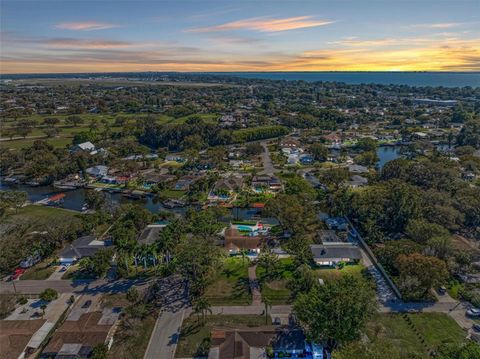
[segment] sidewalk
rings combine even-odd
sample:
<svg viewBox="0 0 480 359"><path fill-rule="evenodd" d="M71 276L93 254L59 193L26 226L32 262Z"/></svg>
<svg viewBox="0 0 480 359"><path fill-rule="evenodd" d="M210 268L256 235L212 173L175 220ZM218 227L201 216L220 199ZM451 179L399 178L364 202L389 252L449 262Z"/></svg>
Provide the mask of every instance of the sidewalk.
<svg viewBox="0 0 480 359"><path fill-rule="evenodd" d="M252 305L254 306L258 305L261 305L262 301L260 287L256 274L256 270L257 266L256 265L248 267L248 272L249 284L252 296Z"/></svg>

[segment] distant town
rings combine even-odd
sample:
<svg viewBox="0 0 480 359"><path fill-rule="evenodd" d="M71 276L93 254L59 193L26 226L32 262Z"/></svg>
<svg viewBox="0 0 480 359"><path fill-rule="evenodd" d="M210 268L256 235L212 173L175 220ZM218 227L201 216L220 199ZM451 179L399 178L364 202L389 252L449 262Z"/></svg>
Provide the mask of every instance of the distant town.
<svg viewBox="0 0 480 359"><path fill-rule="evenodd" d="M0 85L0 275L0 358L38 358L148 359L192 358L227 359L287 358L340 359L480 358L480 87L413 87L405 85L355 84L257 79L224 74L136 73L1 76Z"/></svg>

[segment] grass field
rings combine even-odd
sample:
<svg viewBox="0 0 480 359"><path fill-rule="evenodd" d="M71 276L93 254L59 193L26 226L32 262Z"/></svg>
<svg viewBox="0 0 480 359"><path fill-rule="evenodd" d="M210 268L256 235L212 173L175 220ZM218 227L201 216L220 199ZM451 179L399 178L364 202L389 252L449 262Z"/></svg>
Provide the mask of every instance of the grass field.
<svg viewBox="0 0 480 359"><path fill-rule="evenodd" d="M243 261L241 258L227 258L225 260L223 269L219 272L213 284L208 287L205 296L212 305L247 305L251 303L251 296L249 291L248 274L248 260Z"/></svg>
<svg viewBox="0 0 480 359"><path fill-rule="evenodd" d="M285 304L290 302L291 298L291 291L288 287L288 281L293 277L293 273L295 269L295 266L291 258L279 259L280 266L274 280L267 280L265 269L259 266L257 268L257 277L261 285L261 291L262 297L266 297L270 299L273 304Z"/></svg>
<svg viewBox="0 0 480 359"><path fill-rule="evenodd" d="M46 262L45 261L37 264L27 269L25 273L20 277L20 280L44 280L48 278L55 270L55 266L50 265L50 261Z"/></svg>
<svg viewBox="0 0 480 359"><path fill-rule="evenodd" d="M443 343L454 343L458 344L465 341L466 333L458 326L454 320L443 313L417 313L413 314L378 314L373 317L367 326L366 334L370 341L369 345L378 346L384 350L385 358L391 356L402 355L406 358L412 357L429 358L427 354L429 350L434 350ZM409 319L412 324L409 324Z"/></svg>
<svg viewBox="0 0 480 359"><path fill-rule="evenodd" d="M20 118L15 121L9 120L5 121L5 129L14 128L17 122L23 119L35 120L36 125L26 137L37 137L35 138L23 138L11 140L5 140L9 137L2 137L3 141L0 142L0 148L17 149L28 147L37 139L41 139L46 141L55 147L63 147L71 145L74 135L80 132L89 130L91 121L96 121L99 132L104 128L103 122L107 121L112 132L119 132L122 128L114 125L116 117L123 117L130 121L135 118L144 117L149 116L146 114L117 113L119 114L84 114L78 115L83 119L83 123L74 126L67 123L64 119L70 115L33 115ZM60 122L55 126L59 131L58 136L48 139L44 131L47 127L43 124L44 118L57 118ZM176 118L161 114L151 114L157 123L164 124L170 123L173 124L181 124L188 120L191 116ZM201 117L206 123L216 124L219 116L216 114L199 114L195 116Z"/></svg>
<svg viewBox="0 0 480 359"><path fill-rule="evenodd" d="M210 345L210 338L211 330L215 327L240 328L243 327L256 327L265 325L265 316L247 315L212 315L206 317L205 323L202 323L200 319L193 315L183 321L180 337L175 354L176 358L189 358L197 356L207 356ZM271 319L267 317L268 323L271 323Z"/></svg>
<svg viewBox="0 0 480 359"><path fill-rule="evenodd" d="M124 320L114 337L113 345L112 346L108 353L107 358L118 359L143 359L148 343L156 321L156 315L149 315L141 321L137 319L129 321L128 325Z"/></svg>
<svg viewBox="0 0 480 359"><path fill-rule="evenodd" d="M359 278L363 277L362 275L362 271L365 267L359 264L355 265L347 265L340 269L334 268L320 268L315 270L317 277L323 279L327 281L330 280L337 280L345 275L350 275Z"/></svg>
<svg viewBox="0 0 480 359"><path fill-rule="evenodd" d="M29 224L47 224L55 221L62 222L80 221L81 214L60 208L32 205L30 205L19 209L17 213L12 213L5 218L4 221L16 224L26 223Z"/></svg>

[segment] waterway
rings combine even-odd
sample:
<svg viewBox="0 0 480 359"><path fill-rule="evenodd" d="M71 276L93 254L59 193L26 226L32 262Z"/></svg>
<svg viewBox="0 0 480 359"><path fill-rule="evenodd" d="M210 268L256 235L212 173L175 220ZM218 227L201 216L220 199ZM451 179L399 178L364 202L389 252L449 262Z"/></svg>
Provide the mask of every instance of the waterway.
<svg viewBox="0 0 480 359"><path fill-rule="evenodd" d="M17 190L27 192L28 198L31 202L36 202L62 192L66 194L62 207L68 209L80 211L85 202L85 189L81 188L72 190L67 190L57 189L52 186L43 186L33 187L25 185L7 185L0 182L0 190ZM152 195L141 199L133 199L124 197L121 193L104 192L106 197L106 201L109 206L114 207L118 206L122 204L131 203L139 204L153 213L157 213L160 211L172 211L181 214L185 212L185 208L166 209L161 202L157 201ZM377 166L380 170L387 162L395 159L401 157L401 146L380 146L377 150L378 158ZM249 209L245 210L238 210L231 213L236 219L249 219L253 212ZM439 145L439 148L445 149L445 145Z"/></svg>

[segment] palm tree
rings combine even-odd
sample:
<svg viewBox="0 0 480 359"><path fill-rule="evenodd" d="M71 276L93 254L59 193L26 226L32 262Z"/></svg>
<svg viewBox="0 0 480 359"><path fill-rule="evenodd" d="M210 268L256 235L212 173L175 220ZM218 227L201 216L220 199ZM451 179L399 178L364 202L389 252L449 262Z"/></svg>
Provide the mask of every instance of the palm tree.
<svg viewBox="0 0 480 359"><path fill-rule="evenodd" d="M45 310L47 307L47 305L46 304L42 304L40 308L42 309L42 320L45 314Z"/></svg>
<svg viewBox="0 0 480 359"><path fill-rule="evenodd" d="M268 309L271 308L271 301L268 297L264 296L262 296L262 302L264 303L265 307L265 323L267 326L268 322Z"/></svg>
<svg viewBox="0 0 480 359"><path fill-rule="evenodd" d="M150 246L146 244L142 244L140 247L139 252L140 250L140 256L143 262L144 266L144 270L148 269L147 268L147 259L152 256L151 255Z"/></svg>
<svg viewBox="0 0 480 359"><path fill-rule="evenodd" d="M240 254L242 258L242 262L245 263L245 261L248 251L245 249L241 249L240 252Z"/></svg>
<svg viewBox="0 0 480 359"><path fill-rule="evenodd" d="M208 313L212 314L211 305L209 301L203 297L199 297L201 298L196 299L193 304L193 310L195 314L202 317L202 323L205 324L205 320L207 313Z"/></svg>

